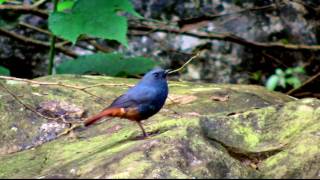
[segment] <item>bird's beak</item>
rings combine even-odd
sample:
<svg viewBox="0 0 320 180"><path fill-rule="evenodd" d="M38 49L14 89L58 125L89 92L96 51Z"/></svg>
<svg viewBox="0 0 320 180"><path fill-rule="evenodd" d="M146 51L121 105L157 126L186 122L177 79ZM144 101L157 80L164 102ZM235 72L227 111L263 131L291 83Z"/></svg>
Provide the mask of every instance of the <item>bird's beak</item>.
<svg viewBox="0 0 320 180"><path fill-rule="evenodd" d="M171 70L169 69L168 69L164 71L164 75L163 75L166 80L167 76Z"/></svg>

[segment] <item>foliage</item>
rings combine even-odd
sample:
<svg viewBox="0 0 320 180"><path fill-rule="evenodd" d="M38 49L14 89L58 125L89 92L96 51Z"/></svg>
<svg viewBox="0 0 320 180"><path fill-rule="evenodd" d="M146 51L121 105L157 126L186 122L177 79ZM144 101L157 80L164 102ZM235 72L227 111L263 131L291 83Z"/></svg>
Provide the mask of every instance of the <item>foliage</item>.
<svg viewBox="0 0 320 180"><path fill-rule="evenodd" d="M73 6L75 2L74 0L63 0L59 1L57 8L58 11L63 11L69 9L71 9Z"/></svg>
<svg viewBox="0 0 320 180"><path fill-rule="evenodd" d="M10 71L6 68L2 66L0 66L0 75L10 76Z"/></svg>
<svg viewBox="0 0 320 180"><path fill-rule="evenodd" d="M293 68L287 68L284 72L282 69L278 68L275 70L275 74L271 75L268 79L266 83L266 87L270 90L274 90L278 87L281 87L285 89L288 86L286 85L290 85L295 88L299 87L301 84L301 82L298 76L300 74L305 74L305 71L303 67L297 67Z"/></svg>
<svg viewBox="0 0 320 180"><path fill-rule="evenodd" d="M58 12L51 13L49 19L49 29L56 35L71 41L75 43L80 35L84 35L93 36L117 41L128 47L127 37L126 36L128 26L126 17L118 15L118 11L127 12L137 17L141 17L134 9L132 4L127 0L94 0L90 1L86 0L63 0L58 3ZM121 76L141 74L144 73L154 67L155 63L150 59L139 57L126 59L120 54L104 54L89 55L80 57L73 61L66 61L57 67L57 73L70 73L75 74L96 73L114 76ZM68 13L63 11L68 10Z"/></svg>
<svg viewBox="0 0 320 180"><path fill-rule="evenodd" d="M263 74L261 70L259 70L257 71L252 73L250 77L252 80L256 81L260 81L262 78Z"/></svg>
<svg viewBox="0 0 320 180"><path fill-rule="evenodd" d="M79 74L96 73L113 76L123 76L141 74L148 71L154 67L156 63L150 59L142 57L125 58L122 54L118 53L111 53L107 54L103 53L98 53L98 54L82 56L74 60L70 60L66 61L57 67L57 74Z"/></svg>
<svg viewBox="0 0 320 180"><path fill-rule="evenodd" d="M88 35L111 40L115 40L121 43L126 46L128 45L126 36L127 30L127 21L126 17L117 15L119 11L126 12L130 13L138 17L141 17L134 9L132 4L127 0L90 0L92 1L84 0L79 0L75 2L75 3L70 12L55 12L50 14L49 21L49 27L52 32L56 35L62 37L75 43L80 35Z"/></svg>
<svg viewBox="0 0 320 180"><path fill-rule="evenodd" d="M50 39L50 50L48 70L50 75L54 66L55 47L56 41L55 43L56 36L60 39L65 39L71 41L74 45L78 38L83 35L90 37L102 38L110 40L115 40L127 47L128 45L126 34L128 27L126 15L130 14L136 17L142 18L135 10L130 0L59 0L61 1L52 0L54 10L49 14L48 23L48 27L54 35ZM97 54L79 57L73 61L67 61L58 66L56 70L57 73L73 73L75 74L96 73L114 76L122 76L142 74L151 69L155 66L155 62L150 59L141 57L131 58L124 58L124 55L114 53L112 54ZM10 29L18 24L18 19L21 14L17 13L0 14L0 26L7 29ZM9 76L9 72L5 68L1 68L1 73ZM11 2L4 0L0 0L0 4Z"/></svg>

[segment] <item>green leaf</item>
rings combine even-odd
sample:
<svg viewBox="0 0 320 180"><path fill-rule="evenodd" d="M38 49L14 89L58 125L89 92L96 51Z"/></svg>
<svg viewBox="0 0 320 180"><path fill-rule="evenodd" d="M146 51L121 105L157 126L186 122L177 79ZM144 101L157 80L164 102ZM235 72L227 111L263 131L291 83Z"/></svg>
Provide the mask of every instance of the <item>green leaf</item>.
<svg viewBox="0 0 320 180"><path fill-rule="evenodd" d="M262 75L262 72L260 71L256 71L258 72L253 72L251 76L252 79L257 81L261 79Z"/></svg>
<svg viewBox="0 0 320 180"><path fill-rule="evenodd" d="M71 9L75 3L75 0L62 0L64 1L59 1L58 5L57 6L57 10L59 11L63 11L69 9Z"/></svg>
<svg viewBox="0 0 320 180"><path fill-rule="evenodd" d="M280 76L279 79L278 83L281 87L286 88L286 78L284 76Z"/></svg>
<svg viewBox="0 0 320 180"><path fill-rule="evenodd" d="M285 72L286 75L290 75L293 74L293 68L287 68Z"/></svg>
<svg viewBox="0 0 320 180"><path fill-rule="evenodd" d="M276 88L278 84L279 78L277 75L273 75L269 77L266 83L266 85L267 89L271 90L275 90L275 88Z"/></svg>
<svg viewBox="0 0 320 180"><path fill-rule="evenodd" d="M133 6L129 0L78 0L74 5L70 13L65 12L61 12L51 13L49 17L49 27L52 32L56 35L62 37L75 43L78 37L83 34L111 40L115 40L121 43L126 46L128 45L127 39L126 35L128 26L126 17L118 15L118 11L126 12L130 13L138 17L142 17L134 10Z"/></svg>
<svg viewBox="0 0 320 180"><path fill-rule="evenodd" d="M5 0L0 0L0 4L2 4L7 1Z"/></svg>
<svg viewBox="0 0 320 180"><path fill-rule="evenodd" d="M293 72L298 73L305 74L306 73L304 67L297 66L299 67L295 67L293 70Z"/></svg>
<svg viewBox="0 0 320 180"><path fill-rule="evenodd" d="M98 53L98 54L82 56L74 60L69 60L65 62L58 66L56 70L58 74L79 74L96 73L103 74L111 76L117 76L138 75L144 73L152 69L156 64L152 59L141 57L125 58L122 54L112 53L106 54L102 53Z"/></svg>
<svg viewBox="0 0 320 180"><path fill-rule="evenodd" d="M281 39L280 41L284 44L289 44L289 43L288 39Z"/></svg>
<svg viewBox="0 0 320 180"><path fill-rule="evenodd" d="M277 75L284 75L284 73L282 69L278 68L275 70L275 71Z"/></svg>
<svg viewBox="0 0 320 180"><path fill-rule="evenodd" d="M299 78L297 77L291 77L286 79L287 83L291 85L295 88L297 88L301 86L301 82Z"/></svg>
<svg viewBox="0 0 320 180"><path fill-rule="evenodd" d="M10 76L10 71L6 68L2 66L0 66L0 75Z"/></svg>

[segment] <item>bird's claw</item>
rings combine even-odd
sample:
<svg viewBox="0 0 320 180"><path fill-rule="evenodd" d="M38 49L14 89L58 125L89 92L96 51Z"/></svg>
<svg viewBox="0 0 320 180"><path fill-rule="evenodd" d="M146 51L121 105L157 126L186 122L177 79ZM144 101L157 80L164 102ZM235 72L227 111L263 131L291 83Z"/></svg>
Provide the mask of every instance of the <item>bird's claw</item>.
<svg viewBox="0 0 320 180"><path fill-rule="evenodd" d="M74 131L74 129L84 126L81 124L71 124L71 127L70 127L66 129L62 132L57 135L57 139L58 138L62 136L67 135L72 132Z"/></svg>

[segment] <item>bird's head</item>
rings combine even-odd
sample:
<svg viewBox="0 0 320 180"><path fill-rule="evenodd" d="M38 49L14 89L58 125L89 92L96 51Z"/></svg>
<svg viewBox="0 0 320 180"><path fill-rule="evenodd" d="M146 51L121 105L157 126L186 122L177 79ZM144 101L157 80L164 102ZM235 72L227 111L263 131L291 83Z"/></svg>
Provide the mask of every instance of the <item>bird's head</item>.
<svg viewBox="0 0 320 180"><path fill-rule="evenodd" d="M143 78L142 77L142 82L150 84L153 83L151 84L158 83L166 83L167 81L167 79L166 78L169 71L170 70L166 70L159 68L155 68L157 69L154 69L145 74Z"/></svg>

